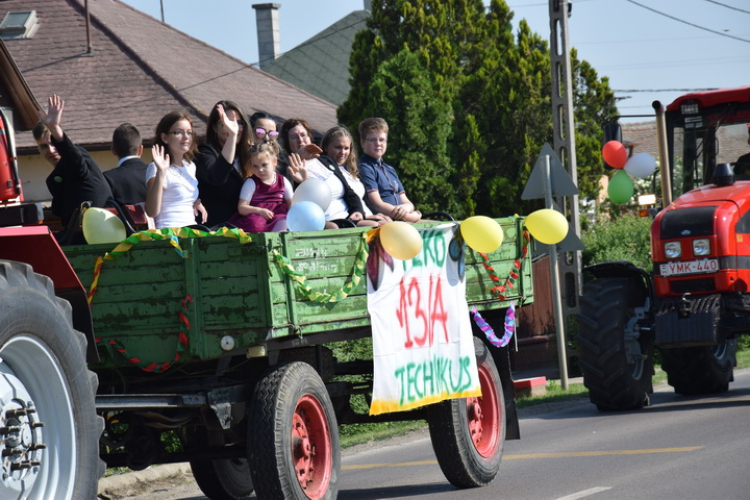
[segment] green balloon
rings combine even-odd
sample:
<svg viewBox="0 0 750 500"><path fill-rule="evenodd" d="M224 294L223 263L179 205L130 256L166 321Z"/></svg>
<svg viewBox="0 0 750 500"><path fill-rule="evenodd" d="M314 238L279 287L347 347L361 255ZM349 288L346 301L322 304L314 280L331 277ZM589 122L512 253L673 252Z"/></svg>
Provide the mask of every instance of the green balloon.
<svg viewBox="0 0 750 500"><path fill-rule="evenodd" d="M625 204L630 200L634 193L634 185L626 171L617 171L609 181L608 190L608 194L611 201L616 204Z"/></svg>

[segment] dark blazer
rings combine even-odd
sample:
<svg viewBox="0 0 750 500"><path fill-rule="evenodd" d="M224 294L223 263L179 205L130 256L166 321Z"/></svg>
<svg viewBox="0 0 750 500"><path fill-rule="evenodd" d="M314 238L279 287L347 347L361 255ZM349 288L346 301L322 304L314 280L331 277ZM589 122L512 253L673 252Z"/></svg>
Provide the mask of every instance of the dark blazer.
<svg viewBox="0 0 750 500"><path fill-rule="evenodd" d="M364 218L365 214L362 205L361 198L352 190L343 174L340 170L336 162L330 157L326 155L322 155L317 159L325 166L334 173L337 178L341 181L344 187L344 193L343 198L348 208L348 211L350 215L355 212L361 212Z"/></svg>
<svg viewBox="0 0 750 500"><path fill-rule="evenodd" d="M76 145L65 134L60 142L51 137L52 144L58 151L61 157L46 180L47 187L52 195L52 213L60 217L63 225L67 226L71 217L84 201L90 201L94 207L104 207L106 202L112 195L110 188L98 166L85 149Z"/></svg>
<svg viewBox="0 0 750 500"><path fill-rule="evenodd" d="M113 194L115 201L122 205L133 205L144 202L146 198L146 175L147 165L139 158L132 158L123 162L119 167L103 172L103 174L109 185Z"/></svg>
<svg viewBox="0 0 750 500"><path fill-rule="evenodd" d="M198 153L194 160L196 167L196 174L199 184L199 196L208 214L206 226L211 227L225 222L236 213L240 194L244 180L242 176L231 163L227 162L221 153L208 144L201 144L198 149Z"/></svg>

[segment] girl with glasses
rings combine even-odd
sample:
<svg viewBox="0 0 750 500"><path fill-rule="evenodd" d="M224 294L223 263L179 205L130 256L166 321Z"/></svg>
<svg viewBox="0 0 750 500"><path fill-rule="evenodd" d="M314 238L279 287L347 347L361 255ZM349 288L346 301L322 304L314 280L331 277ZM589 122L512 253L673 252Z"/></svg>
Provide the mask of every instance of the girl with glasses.
<svg viewBox="0 0 750 500"><path fill-rule="evenodd" d="M263 111L259 111L251 115L249 119L252 131L252 140L253 144L257 144L261 142L267 142L273 140L277 140L279 133L277 129L275 120L267 113Z"/></svg>
<svg viewBox="0 0 750 500"><path fill-rule="evenodd" d="M200 193L200 197L208 212L207 225L211 227L225 223L235 212L243 182L243 176L241 169L244 154L251 143L252 134L244 119L245 115L239 106L232 101L222 100L215 105L208 118L205 142L198 147L198 154L195 160Z"/></svg>
<svg viewBox="0 0 750 500"><path fill-rule="evenodd" d="M167 114L160 121L156 128L152 154L153 162L148 166L146 174L147 193L146 198L146 211L148 216L154 218L156 228L171 228L195 225L197 216L202 225L207 219L207 213L198 195L198 181L196 177L196 167L193 161L196 150L194 141L193 122L186 113L176 111Z"/></svg>

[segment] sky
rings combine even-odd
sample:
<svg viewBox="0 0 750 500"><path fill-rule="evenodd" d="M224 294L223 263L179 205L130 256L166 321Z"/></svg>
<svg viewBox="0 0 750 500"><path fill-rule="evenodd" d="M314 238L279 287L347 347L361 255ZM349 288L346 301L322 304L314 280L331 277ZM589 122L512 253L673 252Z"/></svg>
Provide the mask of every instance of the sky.
<svg viewBox="0 0 750 500"><path fill-rule="evenodd" d="M624 122L649 121L653 116L652 102L657 99L666 105L683 94L702 90L750 85L750 1L741 0L571 0L572 10L568 22L570 45L578 51L578 57L589 62L601 77L608 77L618 99L618 107ZM250 5L266 1L226 0L123 0L128 4L160 20L162 5L166 23L247 63L256 63L258 59L255 11ZM281 51L288 51L353 11L363 9L363 0L274 0L280 5ZM550 37L548 0L505 0L514 14L514 31L523 18L532 30L546 40Z"/></svg>

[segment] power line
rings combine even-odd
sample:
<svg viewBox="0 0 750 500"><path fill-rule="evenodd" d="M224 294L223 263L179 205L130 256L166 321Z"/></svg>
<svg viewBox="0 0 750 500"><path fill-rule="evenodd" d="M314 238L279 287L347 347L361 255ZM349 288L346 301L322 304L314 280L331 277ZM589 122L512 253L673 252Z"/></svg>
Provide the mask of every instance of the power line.
<svg viewBox="0 0 750 500"><path fill-rule="evenodd" d="M718 90L718 88L692 88L694 89L686 88L671 88L669 89L613 89L614 92L625 93L648 93L671 92L694 92L711 91Z"/></svg>
<svg viewBox="0 0 750 500"><path fill-rule="evenodd" d="M732 35L707 28L678 18L657 10L637 2L634 0L625 0L638 6L668 18L693 27L716 34L722 36L738 40L743 42L750 43L750 40L737 37Z"/></svg>
<svg viewBox="0 0 750 500"><path fill-rule="evenodd" d="M707 2L722 6L729 9L748 14L750 14L750 11L745 10L729 5L719 2L715 0L704 0L707 1Z"/></svg>

